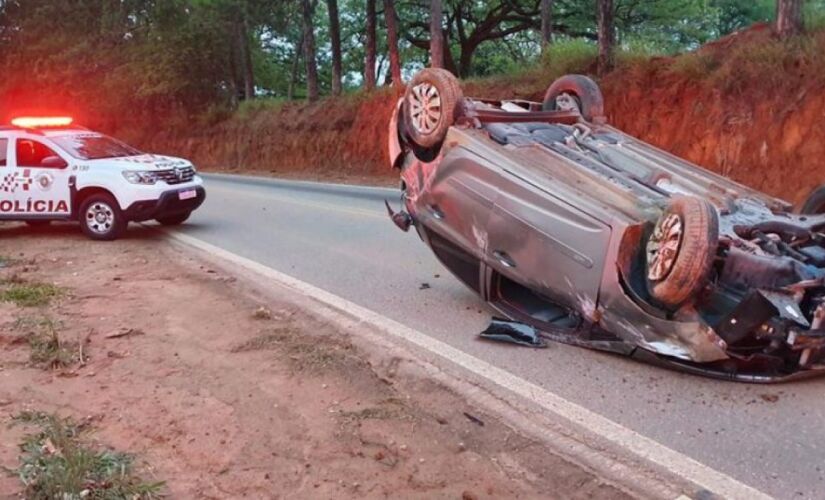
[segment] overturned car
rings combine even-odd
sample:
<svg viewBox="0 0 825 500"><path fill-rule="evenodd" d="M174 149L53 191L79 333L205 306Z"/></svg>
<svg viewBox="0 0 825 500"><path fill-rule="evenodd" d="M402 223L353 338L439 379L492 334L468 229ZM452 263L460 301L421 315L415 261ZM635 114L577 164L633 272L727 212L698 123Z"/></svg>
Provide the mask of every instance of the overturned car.
<svg viewBox="0 0 825 500"><path fill-rule="evenodd" d="M825 189L816 190L798 215L789 204L712 173L625 134L605 123L602 94L595 82L581 75L564 76L549 86L543 103L465 98L455 77L441 69L424 69L412 79L390 122L389 148L392 165L400 171L402 210L389 210L395 224L407 231L412 226L451 272L511 321L533 328L543 338L618 353L695 373L749 382L773 382L825 372Z"/></svg>

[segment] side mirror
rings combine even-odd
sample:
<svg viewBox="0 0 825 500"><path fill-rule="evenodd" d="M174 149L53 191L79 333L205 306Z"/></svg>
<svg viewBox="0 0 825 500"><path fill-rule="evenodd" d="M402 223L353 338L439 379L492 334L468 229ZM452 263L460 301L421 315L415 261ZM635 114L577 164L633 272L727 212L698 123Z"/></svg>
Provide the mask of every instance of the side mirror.
<svg viewBox="0 0 825 500"><path fill-rule="evenodd" d="M44 168L62 169L67 167L68 163L64 160L58 156L49 156L44 158L41 162L40 166Z"/></svg>

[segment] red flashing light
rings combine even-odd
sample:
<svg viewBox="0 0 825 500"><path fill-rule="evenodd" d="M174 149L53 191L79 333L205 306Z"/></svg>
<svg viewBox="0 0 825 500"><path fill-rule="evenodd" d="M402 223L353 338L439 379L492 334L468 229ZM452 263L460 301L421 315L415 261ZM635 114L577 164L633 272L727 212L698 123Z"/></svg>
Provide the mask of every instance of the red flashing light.
<svg viewBox="0 0 825 500"><path fill-rule="evenodd" d="M28 128L65 127L71 125L74 119L70 117L18 117L11 120L11 124L17 127Z"/></svg>

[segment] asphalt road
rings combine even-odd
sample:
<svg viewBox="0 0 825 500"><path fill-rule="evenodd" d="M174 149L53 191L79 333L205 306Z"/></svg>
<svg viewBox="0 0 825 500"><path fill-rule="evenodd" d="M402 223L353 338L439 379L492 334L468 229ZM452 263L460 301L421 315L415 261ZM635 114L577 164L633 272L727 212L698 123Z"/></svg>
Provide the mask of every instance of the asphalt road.
<svg viewBox="0 0 825 500"><path fill-rule="evenodd" d="M397 199L394 190L218 176L208 176L206 203L180 231L309 283L418 330L517 375L777 498L825 498L825 379L770 386L760 386L710 380L644 365L621 357L563 345L537 350L481 341L475 335L485 328L491 314L487 307L445 270L415 234L398 231L387 218L382 199Z"/></svg>

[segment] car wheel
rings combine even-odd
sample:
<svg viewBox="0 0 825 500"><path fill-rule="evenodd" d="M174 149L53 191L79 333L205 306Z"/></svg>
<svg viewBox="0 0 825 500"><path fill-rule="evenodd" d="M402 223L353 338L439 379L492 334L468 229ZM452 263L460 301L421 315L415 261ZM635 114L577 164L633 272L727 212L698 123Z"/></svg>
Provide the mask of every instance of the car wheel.
<svg viewBox="0 0 825 500"><path fill-rule="evenodd" d="M438 68L427 68L417 73L409 83L404 97L403 114L405 128L408 136L416 146L423 148L431 148L441 143L444 139L450 126L452 126L459 113L459 109L463 96L458 80L449 71Z"/></svg>
<svg viewBox="0 0 825 500"><path fill-rule="evenodd" d="M800 213L809 215L820 214L825 214L825 186L821 186L810 194L802 206Z"/></svg>
<svg viewBox="0 0 825 500"><path fill-rule="evenodd" d="M41 220L29 220L25 221L26 224L31 227L36 228L40 228L48 226L52 223L51 222L50 220L45 220L39 219Z"/></svg>
<svg viewBox="0 0 825 500"><path fill-rule="evenodd" d="M179 225L185 222L190 216L192 212L186 212L184 213L162 217L157 218L156 221L162 225L167 226L172 226Z"/></svg>
<svg viewBox="0 0 825 500"><path fill-rule="evenodd" d="M79 209L79 221L83 232L90 238L96 240L113 240L118 238L126 228L127 223L115 199L107 194L95 194L84 200Z"/></svg>
<svg viewBox="0 0 825 500"><path fill-rule="evenodd" d="M604 108L604 99L601 91L597 83L588 77L574 74L564 76L555 80L545 93L543 104L543 110L548 111L577 111L588 122L605 123Z"/></svg>
<svg viewBox="0 0 825 500"><path fill-rule="evenodd" d="M706 284L715 258L718 245L718 215L713 205L706 200L693 197L676 197L671 203L659 219L646 245L646 268L648 287L651 294L656 300L669 307L679 307L702 290Z"/></svg>

